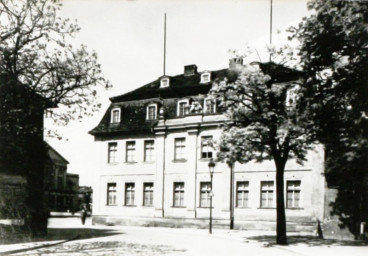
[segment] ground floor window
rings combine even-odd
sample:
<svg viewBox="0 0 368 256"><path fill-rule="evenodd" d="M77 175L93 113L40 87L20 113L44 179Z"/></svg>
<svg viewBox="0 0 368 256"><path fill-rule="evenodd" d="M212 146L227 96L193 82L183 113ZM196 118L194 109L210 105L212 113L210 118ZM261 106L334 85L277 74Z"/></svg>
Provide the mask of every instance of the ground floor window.
<svg viewBox="0 0 368 256"><path fill-rule="evenodd" d="M126 183L125 188L125 205L127 206L131 206L135 205L135 184L133 183Z"/></svg>
<svg viewBox="0 0 368 256"><path fill-rule="evenodd" d="M211 189L211 183L209 182L201 182L200 185L200 207L210 207Z"/></svg>
<svg viewBox="0 0 368 256"><path fill-rule="evenodd" d="M153 200L154 190L153 183L144 183L144 198L143 205L146 206L153 206Z"/></svg>
<svg viewBox="0 0 368 256"><path fill-rule="evenodd" d="M262 181L261 184L261 208L270 208L274 207L274 202L273 204L274 198L274 182L272 181Z"/></svg>
<svg viewBox="0 0 368 256"><path fill-rule="evenodd" d="M244 208L248 207L249 189L249 182L247 181L240 181L242 182L237 182L236 190L237 188L236 197L236 207L240 208Z"/></svg>
<svg viewBox="0 0 368 256"><path fill-rule="evenodd" d="M300 206L300 204L301 182L300 180L297 180L293 181L287 181L287 202L286 207L289 208L299 208Z"/></svg>
<svg viewBox="0 0 368 256"><path fill-rule="evenodd" d="M183 207L184 205L184 182L175 182L174 185L174 200L173 205L176 207Z"/></svg>
<svg viewBox="0 0 368 256"><path fill-rule="evenodd" d="M116 183L108 183L107 186L107 205L116 205Z"/></svg>

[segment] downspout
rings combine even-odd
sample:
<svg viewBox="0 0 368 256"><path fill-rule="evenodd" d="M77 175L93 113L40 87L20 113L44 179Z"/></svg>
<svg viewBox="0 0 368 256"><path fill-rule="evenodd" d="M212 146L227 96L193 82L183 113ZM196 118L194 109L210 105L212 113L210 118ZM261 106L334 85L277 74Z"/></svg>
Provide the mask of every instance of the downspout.
<svg viewBox="0 0 368 256"><path fill-rule="evenodd" d="M234 168L234 164L232 163L229 164L230 170L230 230L233 230L234 228L234 190L233 186L234 182L234 174L233 170Z"/></svg>

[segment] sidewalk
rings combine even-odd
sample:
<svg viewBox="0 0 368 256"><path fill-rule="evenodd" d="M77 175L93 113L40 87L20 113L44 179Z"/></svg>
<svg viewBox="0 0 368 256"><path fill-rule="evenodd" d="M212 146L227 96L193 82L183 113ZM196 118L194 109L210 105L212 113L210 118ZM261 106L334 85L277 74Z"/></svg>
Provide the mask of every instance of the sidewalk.
<svg viewBox="0 0 368 256"><path fill-rule="evenodd" d="M208 234L208 230L186 228L180 229L156 227L100 226L92 226L89 217L85 226L82 225L79 218L51 218L49 225L49 235L44 242L39 241L7 245L0 245L0 253L13 250L22 250L33 247L46 246L41 248L23 251L14 255L142 255L169 255L184 256L207 255L215 256L220 255L232 256L241 255L267 255L278 256L298 255L311 256L344 255L364 256L368 255L368 247L366 243L346 241L320 240L314 237L294 234L288 234L289 246L279 246L275 244L275 232L214 229L212 235ZM80 235L75 240L57 244L75 236Z"/></svg>

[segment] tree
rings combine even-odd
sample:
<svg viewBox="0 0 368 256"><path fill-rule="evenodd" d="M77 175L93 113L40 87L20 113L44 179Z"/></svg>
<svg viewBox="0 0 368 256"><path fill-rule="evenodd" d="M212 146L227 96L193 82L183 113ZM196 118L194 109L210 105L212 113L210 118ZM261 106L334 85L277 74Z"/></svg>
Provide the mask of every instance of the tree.
<svg viewBox="0 0 368 256"><path fill-rule="evenodd" d="M1 121L0 125L1 165L5 165L7 170L27 177L28 191L27 201L28 207L28 216L26 220L29 227L34 234L45 233L37 228L45 222L43 191L43 177L45 153L43 145L43 109L53 107L53 120L59 124L67 124L70 120L79 119L87 115L91 115L101 107L96 98L98 88L107 88L111 85L102 75L100 66L97 62L97 54L88 52L86 46L74 47L70 42L80 29L76 23L57 17L61 5L59 0L0 0L0 111Z"/></svg>
<svg viewBox="0 0 368 256"><path fill-rule="evenodd" d="M306 90L305 96L308 101L306 111L310 112L310 117L314 124L310 130L326 148L326 178L330 185L338 186L338 196L333 206L333 211L340 216L342 223L348 226L356 237L359 233L359 222L367 220L368 216L368 155L368 75L367 71L368 63L368 1L349 1L313 0L308 3L308 7L314 13L309 17L303 19L299 26L289 29L301 43L300 56L302 65L307 77L305 86Z"/></svg>
<svg viewBox="0 0 368 256"><path fill-rule="evenodd" d="M286 163L289 158L296 158L299 163L303 161L307 152L312 146L309 142L306 131L309 124L304 113L302 102L298 100L299 94L303 93L302 88L298 85L301 81L302 72L271 62L267 63L252 63L246 66L239 76L236 82L227 84L226 81L219 81L212 90L213 95L220 101L220 105L225 109L227 115L231 121L225 125L219 143L220 151L218 155L219 159L231 163L237 162L244 163L253 160L260 162L266 160L273 160L276 166L277 228L277 235L276 240L277 244L287 245L286 230L286 221L284 203L284 172ZM284 56L283 61L292 57L292 53L284 48L272 55Z"/></svg>

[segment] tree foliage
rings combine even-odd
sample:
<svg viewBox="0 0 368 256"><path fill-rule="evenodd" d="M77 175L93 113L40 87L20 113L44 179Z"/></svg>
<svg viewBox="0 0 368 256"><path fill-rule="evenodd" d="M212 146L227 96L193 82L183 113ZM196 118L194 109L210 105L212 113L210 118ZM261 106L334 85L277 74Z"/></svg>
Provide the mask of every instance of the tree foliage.
<svg viewBox="0 0 368 256"><path fill-rule="evenodd" d="M219 143L220 152L217 157L230 163L238 162L243 163L253 160L260 162L266 160L274 160L276 169L277 215L277 243L286 245L286 225L284 205L283 178L286 162L291 158L296 158L300 164L305 159L306 153L311 148L310 139L306 131L309 125L308 118L303 109L303 101L299 100L304 92L301 83L302 72L286 67L286 63L294 59L292 50L288 48L283 48L273 52L274 59L281 59L275 56L281 56L282 64L277 64L273 62L265 63L252 63L244 67L235 83L226 83L226 81L219 81L216 86L212 89L212 93L220 100L221 106L226 109L226 113L231 121L225 125Z"/></svg>
<svg viewBox="0 0 368 256"><path fill-rule="evenodd" d="M314 133L318 140L326 145L327 163L327 178L331 185L339 186L339 195L334 205L334 211L340 216L342 221L349 226L353 233L357 234L359 222L368 218L367 207L361 207L368 204L367 197L368 179L368 70L368 1L351 1L313 0L308 3L309 9L313 12L311 16L303 19L299 26L290 29L293 33L293 37L299 39L301 46L300 54L301 62L306 73L307 78L305 86L308 110L310 117L314 124L310 131Z"/></svg>
<svg viewBox="0 0 368 256"><path fill-rule="evenodd" d="M54 118L60 123L65 124L74 119L79 119L99 109L100 105L96 100L98 86L107 87L111 86L101 73L101 68L97 61L97 54L88 52L86 46L75 47L70 43L72 39L80 29L78 25L68 19L63 19L58 16L58 12L61 6L60 1L56 0L0 0L0 74L7 77L12 81L16 81L26 86L34 93L38 94L59 107L60 111L55 109Z"/></svg>

